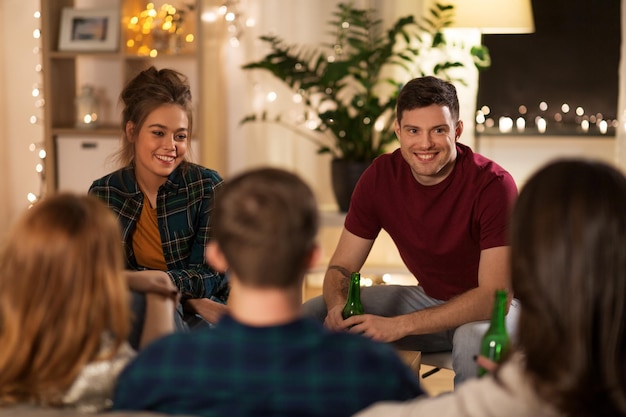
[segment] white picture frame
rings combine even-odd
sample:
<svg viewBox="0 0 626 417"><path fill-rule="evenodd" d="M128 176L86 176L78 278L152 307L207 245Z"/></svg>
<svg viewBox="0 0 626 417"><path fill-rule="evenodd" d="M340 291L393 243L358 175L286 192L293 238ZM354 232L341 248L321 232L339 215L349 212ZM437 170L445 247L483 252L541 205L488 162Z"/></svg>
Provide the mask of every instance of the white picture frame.
<svg viewBox="0 0 626 417"><path fill-rule="evenodd" d="M59 51L112 52L119 50L119 37L120 19L119 10L115 9L78 9L67 7L62 10L59 39L59 43L58 47Z"/></svg>

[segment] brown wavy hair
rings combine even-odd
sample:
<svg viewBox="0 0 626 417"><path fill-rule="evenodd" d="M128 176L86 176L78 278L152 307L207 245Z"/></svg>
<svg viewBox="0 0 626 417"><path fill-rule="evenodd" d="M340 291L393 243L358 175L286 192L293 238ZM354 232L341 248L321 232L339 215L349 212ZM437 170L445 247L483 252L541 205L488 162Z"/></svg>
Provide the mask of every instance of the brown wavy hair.
<svg viewBox="0 0 626 417"><path fill-rule="evenodd" d="M120 95L120 100L123 106L121 127L122 131L122 148L115 154L114 159L122 166L130 165L134 160L135 156L134 143L126 134L127 123L131 122L135 125L134 134L138 134L150 113L162 105L171 104L177 105L185 111L188 119L188 138L189 142L186 155L184 157L187 161L192 151L191 143L193 122L193 110L191 90L186 76L174 70L165 68L157 70L153 65L138 74L125 86Z"/></svg>
<svg viewBox="0 0 626 417"><path fill-rule="evenodd" d="M98 199L86 195L58 194L46 198L31 208L20 218L9 233L0 252L0 404L31 402L58 406L62 396L86 364L98 359L103 334L109 334L113 340L113 355L129 334L130 318L128 289L123 274L124 263L119 226L115 217Z"/></svg>
<svg viewBox="0 0 626 417"><path fill-rule="evenodd" d="M526 368L540 396L568 416L626 416L626 177L616 169L604 163L577 159L558 160L538 170L522 189L514 210L512 228L512 274L513 288L522 305L519 327L519 344L526 357Z"/></svg>

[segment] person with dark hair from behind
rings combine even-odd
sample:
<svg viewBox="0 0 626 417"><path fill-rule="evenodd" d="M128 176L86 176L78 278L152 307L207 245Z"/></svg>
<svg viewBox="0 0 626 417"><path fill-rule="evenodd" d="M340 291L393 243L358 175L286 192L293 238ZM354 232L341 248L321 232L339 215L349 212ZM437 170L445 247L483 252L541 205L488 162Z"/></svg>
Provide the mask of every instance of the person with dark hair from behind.
<svg viewBox="0 0 626 417"><path fill-rule="evenodd" d="M377 404L361 413L359 417L394 416L541 417L595 417L626 416L626 179L620 171L603 162L581 159L562 159L551 162L536 172L522 189L513 214L511 248L512 285L522 305L519 322L517 349L491 375L466 383L453 393L429 400ZM485 357L478 360L486 367Z"/></svg>
<svg viewBox="0 0 626 417"><path fill-rule="evenodd" d="M61 193L46 197L23 214L6 237L0 252L0 410L7 409L7 415L22 415L22 411L8 407L15 405L73 409L83 412L95 412L110 408L115 379L134 354L126 340L131 325L129 287L124 271L124 260L118 223L114 216L102 202L91 196ZM143 346L174 330L172 316L178 293L171 282L169 294L160 288L146 294L147 310L141 342Z"/></svg>
<svg viewBox="0 0 626 417"><path fill-rule="evenodd" d="M348 416L376 401L385 400L406 400L423 394L416 376L400 359L392 346L345 332L330 332L315 320L301 316L303 278L306 272L316 261L320 252L316 242L319 218L315 198L310 188L295 174L275 168L259 168L241 174L226 182L218 192L211 222L213 238L206 247L207 260L218 271L228 271L231 288L228 311L214 329L175 334L157 341L141 352L123 373L116 388L114 410L148 410L173 414L184 413L203 416Z"/></svg>
<svg viewBox="0 0 626 417"><path fill-rule="evenodd" d="M212 209L215 190L223 181L217 172L190 162L193 113L191 90L186 76L172 69L150 67L138 73L125 87L119 96L123 105L122 118L122 146L116 156L121 168L93 182L88 192L104 201L117 216L122 232L129 279L145 286L157 285L170 280L180 290L187 322L191 325L202 323L216 323L226 309L228 286L226 277L210 268L204 261L204 247L210 238L208 224ZM140 323L143 313L143 298L135 293L133 297L134 309ZM136 330L131 336L131 341L138 338Z"/></svg>

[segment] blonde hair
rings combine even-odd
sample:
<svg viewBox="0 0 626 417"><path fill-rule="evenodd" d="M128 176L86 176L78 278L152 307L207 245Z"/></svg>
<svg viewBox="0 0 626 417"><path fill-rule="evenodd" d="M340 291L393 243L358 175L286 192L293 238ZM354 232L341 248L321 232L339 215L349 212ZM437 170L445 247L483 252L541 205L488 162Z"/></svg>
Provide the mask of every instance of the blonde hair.
<svg viewBox="0 0 626 417"><path fill-rule="evenodd" d="M0 404L31 402L57 406L63 394L86 364L102 358L98 357L102 336L107 333L113 338L113 355L128 336L130 324L129 295L123 272L124 264L119 226L114 216L96 197L59 194L46 198L26 212L9 233L0 254Z"/></svg>

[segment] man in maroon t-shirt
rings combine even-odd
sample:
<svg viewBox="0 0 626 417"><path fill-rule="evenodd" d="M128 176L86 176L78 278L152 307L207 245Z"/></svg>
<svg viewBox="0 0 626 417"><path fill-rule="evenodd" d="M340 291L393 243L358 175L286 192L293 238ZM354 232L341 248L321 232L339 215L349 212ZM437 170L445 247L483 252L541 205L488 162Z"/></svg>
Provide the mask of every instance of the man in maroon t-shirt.
<svg viewBox="0 0 626 417"><path fill-rule="evenodd" d="M377 158L362 176L354 191L341 236L324 278L323 296L305 303L305 312L319 317L329 329L359 332L376 340L397 343L403 347L424 352L452 351L456 384L477 374L473 356L479 353L480 341L491 313L495 289L510 289L508 233L509 215L518 191L512 176L500 166L457 142L463 131L463 124L459 117L459 105L455 86L435 77L421 77L408 82L399 94L395 130L401 149ZM417 279L416 286L377 286L362 289L362 301L366 314L342 320L341 314L350 273L361 269L381 228L386 230L393 240L406 266ZM518 305L515 300L506 321L515 324Z"/></svg>

